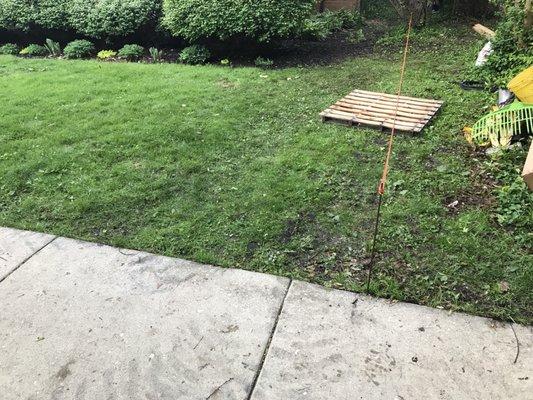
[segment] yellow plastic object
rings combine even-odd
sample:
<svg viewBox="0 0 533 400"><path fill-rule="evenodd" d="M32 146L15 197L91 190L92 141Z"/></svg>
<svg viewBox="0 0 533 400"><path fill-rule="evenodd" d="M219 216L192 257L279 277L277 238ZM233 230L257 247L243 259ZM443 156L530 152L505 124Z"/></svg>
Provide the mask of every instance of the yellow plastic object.
<svg viewBox="0 0 533 400"><path fill-rule="evenodd" d="M533 65L522 72L509 82L508 87L516 96L521 102L528 104L533 104Z"/></svg>

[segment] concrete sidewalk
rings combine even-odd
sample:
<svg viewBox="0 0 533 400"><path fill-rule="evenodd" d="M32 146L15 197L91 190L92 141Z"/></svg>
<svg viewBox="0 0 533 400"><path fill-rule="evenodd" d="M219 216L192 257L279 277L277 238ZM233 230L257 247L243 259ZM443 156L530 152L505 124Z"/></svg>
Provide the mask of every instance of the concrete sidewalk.
<svg viewBox="0 0 533 400"><path fill-rule="evenodd" d="M517 342L511 325L471 316L387 301L262 274L201 265L185 261L34 233L0 228L0 399L173 399L242 399L265 400L320 399L409 400L427 399L533 400L533 331L531 327L513 325L520 344L520 354L516 363Z"/></svg>

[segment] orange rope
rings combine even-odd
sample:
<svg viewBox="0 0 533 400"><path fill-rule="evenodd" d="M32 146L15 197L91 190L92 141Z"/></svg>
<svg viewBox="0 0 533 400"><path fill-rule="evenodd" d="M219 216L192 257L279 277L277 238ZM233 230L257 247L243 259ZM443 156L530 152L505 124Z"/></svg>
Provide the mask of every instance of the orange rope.
<svg viewBox="0 0 533 400"><path fill-rule="evenodd" d="M393 120L393 125L389 139L387 155L385 160L383 173L379 185L378 189L378 193L380 196L384 196L389 170L390 162L392 155L393 146L395 133L396 133L396 123L398 118L400 103L400 97L402 93L406 67L407 63L407 58L409 50L410 40L410 36L412 28L412 22L413 18L411 14L407 33L400 78L399 86L397 94L397 98L396 107Z"/></svg>
<svg viewBox="0 0 533 400"><path fill-rule="evenodd" d="M400 102L400 97L402 93L405 73L407 62L407 57L409 49L410 40L410 36L412 28L412 22L413 18L411 14L407 33L402 65L396 105L396 109L394 114L393 125L389 139L387 155L385 160L383 173L378 188L378 207L374 230L371 256L368 271L366 290L369 294L371 280L375 262L376 252L376 248L379 231L382 203L387 181L392 153L396 128L396 123L398 118Z"/></svg>

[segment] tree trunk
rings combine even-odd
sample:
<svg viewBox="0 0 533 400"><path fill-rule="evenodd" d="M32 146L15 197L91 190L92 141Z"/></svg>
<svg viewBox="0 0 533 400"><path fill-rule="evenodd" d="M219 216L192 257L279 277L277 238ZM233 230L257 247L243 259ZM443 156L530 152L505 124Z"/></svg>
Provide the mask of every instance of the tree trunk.
<svg viewBox="0 0 533 400"><path fill-rule="evenodd" d="M526 16L524 24L525 29L529 29L532 28L533 24L533 1L531 0L526 0L525 8L525 12Z"/></svg>
<svg viewBox="0 0 533 400"><path fill-rule="evenodd" d="M413 27L421 24L425 24L427 15L428 1L430 0L390 0L390 2L400 16L405 20L409 20L412 15L413 19Z"/></svg>

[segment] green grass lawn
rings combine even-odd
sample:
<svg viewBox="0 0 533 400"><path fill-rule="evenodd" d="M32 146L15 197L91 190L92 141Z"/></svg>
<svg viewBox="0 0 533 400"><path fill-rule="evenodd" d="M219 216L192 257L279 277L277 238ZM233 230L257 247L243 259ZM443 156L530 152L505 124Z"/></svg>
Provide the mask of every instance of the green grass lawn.
<svg viewBox="0 0 533 400"><path fill-rule="evenodd" d="M362 290L376 206L374 193L381 173L387 134L374 130L349 128L320 122L319 112L355 88L394 93L399 78L399 47L329 66L262 71L254 68L198 67L56 60L29 60L0 56L0 225L40 231L190 259L200 262L267 272L357 291ZM445 100L445 107L432 126L419 136L399 135L396 144L388 195L385 199L379 257L372 292L381 296L532 324L533 260L530 247L515 242L512 232L500 228L493 219L494 202L476 161L459 133L463 125L473 123L485 110L487 94L461 91L456 83L475 58L477 44L467 27L457 32L450 28L411 53L405 88L405 94ZM455 200L461 201L456 211L446 207Z"/></svg>

